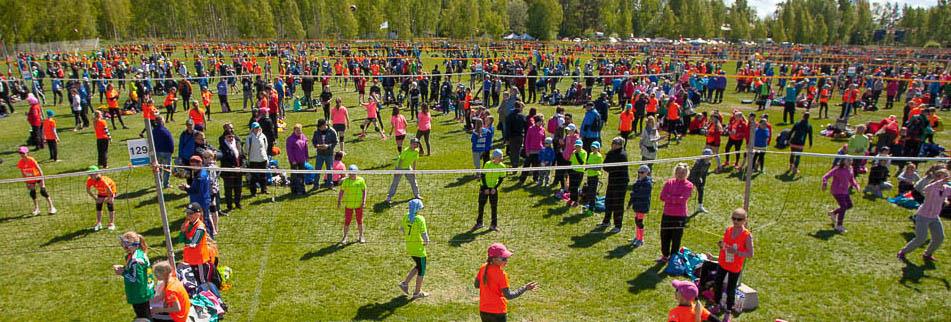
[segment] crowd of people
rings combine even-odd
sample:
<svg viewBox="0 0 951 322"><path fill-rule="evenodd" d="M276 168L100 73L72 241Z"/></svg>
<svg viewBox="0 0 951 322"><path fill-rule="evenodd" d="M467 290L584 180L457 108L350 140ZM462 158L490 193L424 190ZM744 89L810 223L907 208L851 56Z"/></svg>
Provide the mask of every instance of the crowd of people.
<svg viewBox="0 0 951 322"><path fill-rule="evenodd" d="M53 105L67 104L74 115L74 132L86 129L96 91L105 108L95 109L92 120L98 153L97 165L90 166L86 192L95 200L97 220L93 230L101 230L103 205L109 212L108 230L116 229L114 203L119 187L105 174L112 132L128 128L121 116L140 112L152 128L141 130L154 141L156 164L166 189L172 176L183 178L178 187L190 197L181 231L185 261L201 286L211 282L218 288L216 236L221 233L219 217L241 208L246 185L251 196L272 193L268 187L287 183L292 194L304 195L323 188L337 190L337 208L344 207L343 244L350 243L350 224L356 219L359 243L366 242L363 221L369 187L355 163L346 159L346 133L364 140L371 125L383 141L393 137L397 152L392 180L385 201L391 203L404 176L413 196L400 226L414 265L398 288L415 299L428 296L422 289L429 240L420 189L415 172L419 159L445 147L431 135L436 117L452 118L470 137L474 169L535 168L517 172L479 172L478 215L470 231L483 229L486 203L490 205L489 231L500 231L499 188L507 176L521 186L531 177L531 184L556 188L553 194L587 215L603 210L604 217L597 230L621 233L626 209L634 210L636 228L630 245L636 248L645 244L644 219L653 206L653 164L640 165L631 180L628 151L636 146L642 161L658 160L659 148L696 136L704 139L704 148L693 164L679 163L661 187L660 264L679 251L695 190L698 212L706 212L703 201L708 174L743 169L747 157L752 159L753 171L763 172L770 144L798 153L813 145L812 107L820 118L828 117L829 99L841 91L842 109L836 123L818 134L848 139L840 154L856 157L875 156L882 159L839 158L822 180L823 190L831 180L831 193L839 207L828 213L836 230L844 234L845 212L852 207L850 191L861 190L857 177L868 172L867 193L880 197L891 187L889 166L898 166L898 195L909 192L920 205L915 215L916 237L897 254L902 259L932 236L924 260L933 261L944 237L939 215L948 212L949 174L943 162L932 166L923 177L916 173L919 162L891 161L886 157L934 157L942 153L933 136L942 127L938 111L951 108L951 75L936 70L861 64L778 64L757 55L737 61L736 76L727 76L721 60L597 55L585 62L574 53L534 51L529 53L489 57L480 51L444 51L442 64L425 73L420 51L402 47L358 51L344 48L326 48L330 59L311 56L307 50L276 46L270 57L233 53L229 65L224 54L192 49L194 69L163 51L146 52L117 48L90 57L67 54L46 55L45 74L35 56L21 55L17 63L33 72L32 89L23 96L28 105L29 145L50 151L50 160L59 160L58 145L82 143L61 141L51 109L43 113L45 75L52 83ZM187 292L166 261L151 266L157 283L152 284L144 239L133 231L121 236L127 265L114 267L117 275L124 275L129 302L140 319L167 312L175 322L189 312L189 297L205 293ZM690 282L674 282L680 307L671 312L671 321L703 313L702 319L731 318L738 279L745 259L753 257L752 235L746 225L746 210L736 209L719 245L719 271L712 314L696 306L697 288ZM485 321L505 321L506 301L538 287L534 282L510 291L504 267L512 253L499 243L491 245L473 286L479 288L481 317ZM718 110L729 78L736 77L736 92L750 92L759 111L783 104L783 123L792 127L777 134L765 113ZM210 85L213 81L221 113L233 112L228 93L242 93L242 111L251 110L247 124L224 123L216 145L205 137L214 110ZM862 110L876 109L883 91L886 95L884 110L903 105L903 116L851 127L848 119ZM315 131L308 138L301 124L285 124L288 109L318 114ZM352 88L367 117L359 121L330 87ZM22 146L18 166L25 178L44 175L27 146ZM291 170L334 170L323 176L242 171L279 168L284 154ZM50 214L57 212L43 180L26 181L38 215L37 188L47 202ZM173 121L180 101L186 110L185 127L176 140L166 124ZM18 82L4 78L0 108L13 113L10 89ZM799 175L800 155L792 153L787 174ZM554 104L554 115L547 116L529 104ZM563 97L557 87L562 78L573 82ZM537 168L559 165L586 166L552 171ZM619 118L618 129L605 128L612 114ZM719 306L724 278L727 283L725 307ZM568 105L584 106L580 116L567 111ZM389 130L381 114L390 109ZM153 102L162 95L163 114ZM750 156L742 149L744 142L755 150ZM702 103L714 109L698 113ZM415 278L415 288L410 295L409 284Z"/></svg>

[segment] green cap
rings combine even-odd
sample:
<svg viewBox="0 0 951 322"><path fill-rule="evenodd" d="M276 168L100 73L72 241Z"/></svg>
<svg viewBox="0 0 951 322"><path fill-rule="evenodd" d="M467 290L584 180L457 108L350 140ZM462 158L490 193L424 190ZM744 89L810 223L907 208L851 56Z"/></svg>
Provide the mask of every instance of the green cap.
<svg viewBox="0 0 951 322"><path fill-rule="evenodd" d="M87 169L88 172L92 172L99 171L100 169L98 166L94 165L90 166Z"/></svg>

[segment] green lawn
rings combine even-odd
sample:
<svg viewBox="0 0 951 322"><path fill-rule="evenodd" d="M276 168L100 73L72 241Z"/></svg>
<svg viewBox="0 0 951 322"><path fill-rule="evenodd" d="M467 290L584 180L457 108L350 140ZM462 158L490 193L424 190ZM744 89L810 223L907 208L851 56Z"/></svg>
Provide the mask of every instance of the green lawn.
<svg viewBox="0 0 951 322"><path fill-rule="evenodd" d="M403 297L396 285L413 263L405 254L397 224L411 195L404 181L391 209L382 205L391 176L365 176L370 186L367 243L338 247L343 212L334 208L335 192L323 191L301 198L288 197L288 188L273 188L272 194L244 201L245 209L221 220L221 261L234 270L234 287L225 293L232 320L478 320L478 293L471 282L490 242L504 242L516 253L507 269L514 286L536 280L542 288L510 303L510 317L515 320L657 321L675 304L668 278L653 260L659 256L658 235L661 204L657 196L662 182L671 176L672 163L655 166L654 206L646 221L646 244L637 250L627 247L635 227L630 212L620 235L591 232L601 216L586 217L554 200L549 189L515 187L513 179L504 182L500 203L500 233L466 233L476 217L477 182L458 175L427 175L419 178L432 240L425 288L432 297L412 302ZM801 176L785 178L786 155L769 154L765 173L754 177L750 222L756 241L756 257L749 260L742 281L760 291L760 308L739 317L745 321L911 320L947 321L950 271L946 249L936 254L943 262L924 265L919 251L909 255L908 265L895 260L895 252L913 235L908 211L854 194L855 206L846 217L847 234L834 234L825 213L835 206L831 196L819 190L821 176L829 167L830 159L805 158ZM117 202L118 231L91 232L95 205L84 193L83 176L48 182L60 213L33 217L23 184L6 184L0 191L0 233L8 239L0 249L5 268L0 273L0 310L4 320L129 320L134 315L125 301L120 278L113 275L109 267L123 260L116 236L127 229L146 234L154 262L165 254L151 172L142 168L113 174L122 196ZM729 211L742 205L743 180L732 173L711 174L705 204L711 213L695 215L689 222L683 245L700 252L714 252L722 231L729 223ZM54 106L62 133L61 162L48 164L46 150L33 153L48 173L79 172L96 161L92 131L71 132L72 120L65 106ZM420 159L419 169L470 169L469 137L447 115L434 118L433 155ZM356 163L363 169L390 169L395 155L394 141L356 140L349 133L346 163ZM24 141L28 127L22 114L0 120L0 178L17 178L15 147ZM139 115L125 118L132 129L115 131L109 157L113 166L126 164L125 140L136 138L143 124ZM690 136L686 141L660 149L660 158L699 155L703 138ZM214 114L208 130L212 140L218 137L224 120L233 121L243 136L248 113ZM185 197L183 191L165 191L173 232L180 226ZM702 105L701 110L750 109L730 89L723 105ZM288 113L288 126L301 122L312 133L317 112ZM833 153L841 143L817 136L811 152ZM852 123L880 119L897 110L860 114ZM783 128L780 110L774 106L770 112L776 133ZM615 108L603 136L613 137L618 120ZM180 113L171 131L177 136L187 115ZM347 106L356 106L355 94L339 92ZM640 158L634 143L628 147L631 159ZM946 132L936 138L946 146L951 140ZM364 114L361 108L350 108L355 120ZM550 117L554 109L533 105ZM814 121L817 131L830 121ZM580 107L567 108L580 117ZM27 107L18 103L18 113Z"/></svg>

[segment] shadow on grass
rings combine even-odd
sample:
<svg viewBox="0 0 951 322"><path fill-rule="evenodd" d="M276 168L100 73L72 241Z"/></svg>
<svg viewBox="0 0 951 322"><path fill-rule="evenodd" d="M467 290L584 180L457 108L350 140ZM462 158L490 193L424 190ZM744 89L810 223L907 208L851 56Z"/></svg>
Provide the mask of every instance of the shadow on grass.
<svg viewBox="0 0 951 322"><path fill-rule="evenodd" d="M453 188L465 185L468 183L479 179L479 175L468 175L457 178L455 182L451 182L445 185L444 188Z"/></svg>
<svg viewBox="0 0 951 322"><path fill-rule="evenodd" d="M45 216L49 216L49 214L43 215L44 214L34 216L32 213L25 213L18 216L6 217L0 218L0 224L2 224L11 221L30 218L33 217Z"/></svg>
<svg viewBox="0 0 951 322"><path fill-rule="evenodd" d="M798 177L794 176L791 172L785 172L782 174L774 176L774 178L781 181L786 182L798 181L800 177Z"/></svg>
<svg viewBox="0 0 951 322"><path fill-rule="evenodd" d="M574 242L568 247L575 248L587 248L592 246L597 243L602 241L613 234L605 232L604 229L594 229L583 235L579 236L574 236L570 239Z"/></svg>
<svg viewBox="0 0 951 322"><path fill-rule="evenodd" d="M387 318L396 312L396 310L410 303L411 299L403 294L399 296L395 297L385 303L371 303L361 306L352 320L370 320L379 321Z"/></svg>
<svg viewBox="0 0 951 322"><path fill-rule="evenodd" d="M449 245L453 247L459 247L465 244L472 242L479 236L484 235L491 231L486 229L487 230L476 231L470 230L454 235L449 241Z"/></svg>
<svg viewBox="0 0 951 322"><path fill-rule="evenodd" d="M132 199L136 198L141 197L151 192L155 192L153 188L149 187L150 188L145 188L134 191L127 192L120 194L115 198L119 199Z"/></svg>
<svg viewBox="0 0 951 322"><path fill-rule="evenodd" d="M268 195L264 195L263 197L253 201L248 205L258 205L275 202L274 203L286 201L291 200L303 199L308 197L308 194L301 195L295 194L290 193L290 192L275 196L275 191L270 191ZM271 190L276 190L275 188ZM330 190L329 188L325 190Z"/></svg>
<svg viewBox="0 0 951 322"><path fill-rule="evenodd" d="M543 216L547 218L555 216L561 216L568 212L571 208L570 206L564 205L565 206L554 208L548 208L547 211L546 215Z"/></svg>
<svg viewBox="0 0 951 322"><path fill-rule="evenodd" d="M168 259L167 255L166 257L167 252L163 251L162 251L156 256L154 256L150 257L150 261L154 263L156 263L160 261L163 261ZM180 251L175 251L175 258L178 260L177 263L181 263L180 262L183 257L183 251L179 250Z"/></svg>
<svg viewBox="0 0 951 322"><path fill-rule="evenodd" d="M329 245L320 249L316 251L309 252L301 256L300 261L305 261L310 259L314 257L322 257L330 255L351 245L351 243L342 244L340 243L336 243Z"/></svg>
<svg viewBox="0 0 951 322"><path fill-rule="evenodd" d="M660 271L664 264L662 263L655 263L654 265L637 275L634 279L627 281L629 286L628 291L631 293L637 294L648 289L655 289L657 284L661 282L666 275Z"/></svg>
<svg viewBox="0 0 951 322"><path fill-rule="evenodd" d="M407 203L414 198L411 198L407 199L398 201L394 200L389 203L388 203L384 201L379 202L373 205L373 208L374 212L382 212L388 209L400 204Z"/></svg>
<svg viewBox="0 0 951 322"><path fill-rule="evenodd" d="M89 234L95 232L90 228L82 228L73 232L61 235L53 238L41 245L41 247L49 246L57 243L69 241L84 237Z"/></svg>
<svg viewBox="0 0 951 322"><path fill-rule="evenodd" d="M394 163L390 162L386 162L388 163L385 163L377 165L363 169L364 170L373 170L388 169L392 167Z"/></svg>
<svg viewBox="0 0 951 322"><path fill-rule="evenodd" d="M569 224L576 224L580 222L585 218L593 216L593 214L591 215L585 214L585 211L581 211L576 214L567 217L563 217L561 223L560 221L559 226L561 226ZM569 208L563 208L561 209L566 209L561 213L567 212Z"/></svg>
<svg viewBox="0 0 951 322"><path fill-rule="evenodd" d="M921 290L916 287L908 284L921 284L921 279L932 279L942 283L946 290L951 290L951 285L945 277L935 277L925 274L926 271L937 269L933 262L926 261L923 265L919 266L905 259L905 267L902 268L902 276L899 283L906 287L910 288L917 292L921 293Z"/></svg>
<svg viewBox="0 0 951 322"><path fill-rule="evenodd" d="M813 233L809 233L808 236L821 240L826 241L830 240L830 239L839 234L833 229L826 229L824 230L820 230Z"/></svg>
<svg viewBox="0 0 951 322"><path fill-rule="evenodd" d="M635 249L636 249L632 244L628 243L624 243L616 247L615 249L608 251L604 258L607 259L620 259L624 257L630 253Z"/></svg>
<svg viewBox="0 0 951 322"><path fill-rule="evenodd" d="M165 193L164 198L166 205L174 201L188 197L186 193ZM148 198L139 202L134 208L141 208L143 207L157 204L157 197L152 198Z"/></svg>

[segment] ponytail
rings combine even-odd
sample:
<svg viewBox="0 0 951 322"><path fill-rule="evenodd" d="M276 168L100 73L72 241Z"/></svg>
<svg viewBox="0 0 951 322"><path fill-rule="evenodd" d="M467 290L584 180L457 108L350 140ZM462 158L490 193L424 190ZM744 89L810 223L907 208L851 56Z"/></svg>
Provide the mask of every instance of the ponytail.
<svg viewBox="0 0 951 322"><path fill-rule="evenodd" d="M487 285L488 283L488 277L487 272L489 265L492 265L492 257L488 257L487 256L486 265L483 270L482 275L483 275L482 282Z"/></svg>

